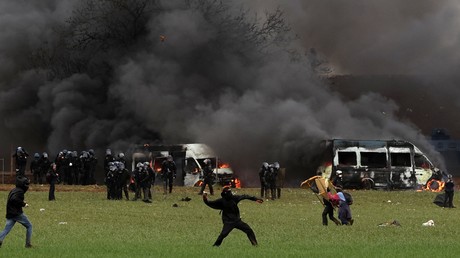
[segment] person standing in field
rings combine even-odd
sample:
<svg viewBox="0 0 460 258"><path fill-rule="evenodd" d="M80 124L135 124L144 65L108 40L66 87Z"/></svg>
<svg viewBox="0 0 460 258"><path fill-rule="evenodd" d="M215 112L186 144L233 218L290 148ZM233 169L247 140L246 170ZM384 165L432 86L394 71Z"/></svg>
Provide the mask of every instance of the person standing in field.
<svg viewBox="0 0 460 258"><path fill-rule="evenodd" d="M343 225L353 225L354 220L352 217L351 208L350 210L349 204L350 206L352 202L351 200L347 200L346 194L342 191L342 188L338 187L336 188L337 194L333 195L329 195L330 199L333 203L338 203L339 210L338 213L338 217Z"/></svg>
<svg viewBox="0 0 460 258"><path fill-rule="evenodd" d="M6 212L6 222L4 230L0 234L0 248L5 238L11 230L17 221L26 228L26 241L25 248L31 248L32 246L31 242L32 232L32 225L25 214L24 215L22 207L28 207L28 204L24 200L24 196L27 191L29 187L30 183L29 179L25 177L17 177L16 182L16 187L10 191L7 201Z"/></svg>
<svg viewBox="0 0 460 258"><path fill-rule="evenodd" d="M259 170L259 175L261 191L260 195L262 197L260 198L269 197L264 195L268 186L267 185L266 176L269 172L269 165L267 162L263 162L263 163L260 169Z"/></svg>
<svg viewBox="0 0 460 258"><path fill-rule="evenodd" d="M454 208L453 203L454 190L455 186L452 177L449 173L447 182L445 184L445 192L444 207L453 208Z"/></svg>
<svg viewBox="0 0 460 258"><path fill-rule="evenodd" d="M174 178L175 180L176 174L176 165L171 155L167 156L167 160L163 161L161 171L161 176L164 181L164 194L166 194L168 190L168 186L169 188L169 193L172 193L173 183Z"/></svg>
<svg viewBox="0 0 460 258"><path fill-rule="evenodd" d="M48 170L46 174L46 179L48 182L50 186L49 189L49 201L54 201L55 199L55 185L58 180L57 166L56 163L52 163Z"/></svg>
<svg viewBox="0 0 460 258"><path fill-rule="evenodd" d="M203 178L203 182L200 190L199 195L202 195L206 187L206 185L208 185L210 192L211 195L215 194L214 193L213 186L212 186L214 182L214 177L213 170L211 164L211 160L209 159L205 159L202 174Z"/></svg>
<svg viewBox="0 0 460 258"><path fill-rule="evenodd" d="M334 208L333 201L325 198L323 198L324 208L323 212L322 213L322 221L324 226L327 226L328 224L328 218L333 221L336 225L341 225L341 222L337 219L334 216ZM330 195L329 191L329 187L328 190L328 195Z"/></svg>
<svg viewBox="0 0 460 258"><path fill-rule="evenodd" d="M233 195L230 187L226 186L222 189L221 196L223 197L213 201L209 201L207 197L207 193L204 192L202 196L204 203L211 208L221 210L222 214L223 227L221 232L213 246L220 246L225 238L235 228L236 228L246 233L248 238L253 246L257 246L258 244L255 234L251 227L246 223L241 220L238 204L241 200L246 200L244 199L255 201L259 203L263 203L263 199L258 198L253 196L245 195Z"/></svg>

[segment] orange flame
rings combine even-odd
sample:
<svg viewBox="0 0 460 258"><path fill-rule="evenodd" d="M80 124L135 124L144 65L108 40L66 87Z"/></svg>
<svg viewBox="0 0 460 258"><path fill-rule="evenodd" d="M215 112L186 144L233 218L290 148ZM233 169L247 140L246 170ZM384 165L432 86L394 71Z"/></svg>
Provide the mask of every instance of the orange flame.
<svg viewBox="0 0 460 258"><path fill-rule="evenodd" d="M233 180L232 178L232 184L236 187L234 188L241 189L241 182L238 178L234 178Z"/></svg>
<svg viewBox="0 0 460 258"><path fill-rule="evenodd" d="M431 179L431 180L427 182L426 187L422 188L426 191L436 192L440 192L444 190L445 182L441 181L442 180Z"/></svg>
<svg viewBox="0 0 460 258"><path fill-rule="evenodd" d="M219 165L219 169L226 168L230 168L230 165L227 163L222 163L220 164Z"/></svg>

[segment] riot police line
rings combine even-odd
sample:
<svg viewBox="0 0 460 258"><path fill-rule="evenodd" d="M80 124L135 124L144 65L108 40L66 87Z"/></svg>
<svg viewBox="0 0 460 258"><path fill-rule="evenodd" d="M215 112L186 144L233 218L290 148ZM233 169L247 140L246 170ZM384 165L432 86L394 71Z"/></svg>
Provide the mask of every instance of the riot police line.
<svg viewBox="0 0 460 258"><path fill-rule="evenodd" d="M49 179L50 171L55 163L56 183L67 185L89 185L96 184L95 176L95 172L98 161L93 149L82 151L79 155L77 151L71 151L64 149L57 154L54 160L51 160L45 151L41 154L35 153L29 167L32 175L34 184L38 184L49 183ZM124 153L121 152L113 156L111 149L107 149L105 155L103 162L104 174L104 183L107 187L107 199L114 200L129 199L129 191L134 192L133 201L140 199L145 202L151 202L152 198L151 188L155 182L156 174L149 162L141 162L137 163L133 171L127 170L127 164ZM171 156L167 156L169 157L162 163L161 172L164 188L164 193L172 193L173 182L176 177L176 166ZM30 154L22 147L18 147L13 155L16 168L16 177L24 177L27 169L27 160Z"/></svg>
<svg viewBox="0 0 460 258"><path fill-rule="evenodd" d="M58 175L57 182L68 185L88 185L95 184L95 173L97 162L94 150L82 151L79 155L77 151L70 151L65 149L60 151L52 161L47 152L40 153L34 153L33 159L30 163L30 167L29 168L33 178L32 183L37 184L42 184L48 181L47 177L52 164L56 164L56 171ZM16 177L21 177L25 176L27 168L27 160L30 154L22 147L17 147L16 152L12 155L15 162Z"/></svg>

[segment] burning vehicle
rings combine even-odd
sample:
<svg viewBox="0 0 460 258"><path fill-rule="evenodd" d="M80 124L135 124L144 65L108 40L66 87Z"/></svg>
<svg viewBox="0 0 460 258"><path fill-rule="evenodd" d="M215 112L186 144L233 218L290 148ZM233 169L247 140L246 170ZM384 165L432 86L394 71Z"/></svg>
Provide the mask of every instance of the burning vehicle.
<svg viewBox="0 0 460 258"><path fill-rule="evenodd" d="M384 189L420 189L434 191L442 191L443 181L443 175L441 171L435 167L425 154L413 144L409 142L401 140L354 140L335 139L322 142L324 150L320 156L321 163L317 170L326 180L330 180L341 174L343 187L346 188L369 189L383 188Z"/></svg>
<svg viewBox="0 0 460 258"><path fill-rule="evenodd" d="M191 144L163 145L154 145L146 144L138 148L133 152L132 161L132 167L133 169L138 162L149 162L154 170L157 174L161 173L161 167L163 162L170 155L172 156L177 168L177 175L178 179L175 184L187 186L199 186L203 183L202 174L202 169L204 165L204 159L210 159L215 179L215 183L222 185L230 185L233 187L239 187L240 183L239 179L234 177L234 173L229 164L221 161L215 153L208 145L199 143L193 143Z"/></svg>

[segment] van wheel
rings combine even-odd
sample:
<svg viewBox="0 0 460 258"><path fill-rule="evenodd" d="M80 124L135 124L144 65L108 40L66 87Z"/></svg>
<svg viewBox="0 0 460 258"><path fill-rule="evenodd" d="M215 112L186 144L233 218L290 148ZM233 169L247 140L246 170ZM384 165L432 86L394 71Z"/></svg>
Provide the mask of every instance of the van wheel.
<svg viewBox="0 0 460 258"><path fill-rule="evenodd" d="M372 180L370 179L363 179L362 182L362 188L366 190L370 190L373 189L374 186Z"/></svg>

